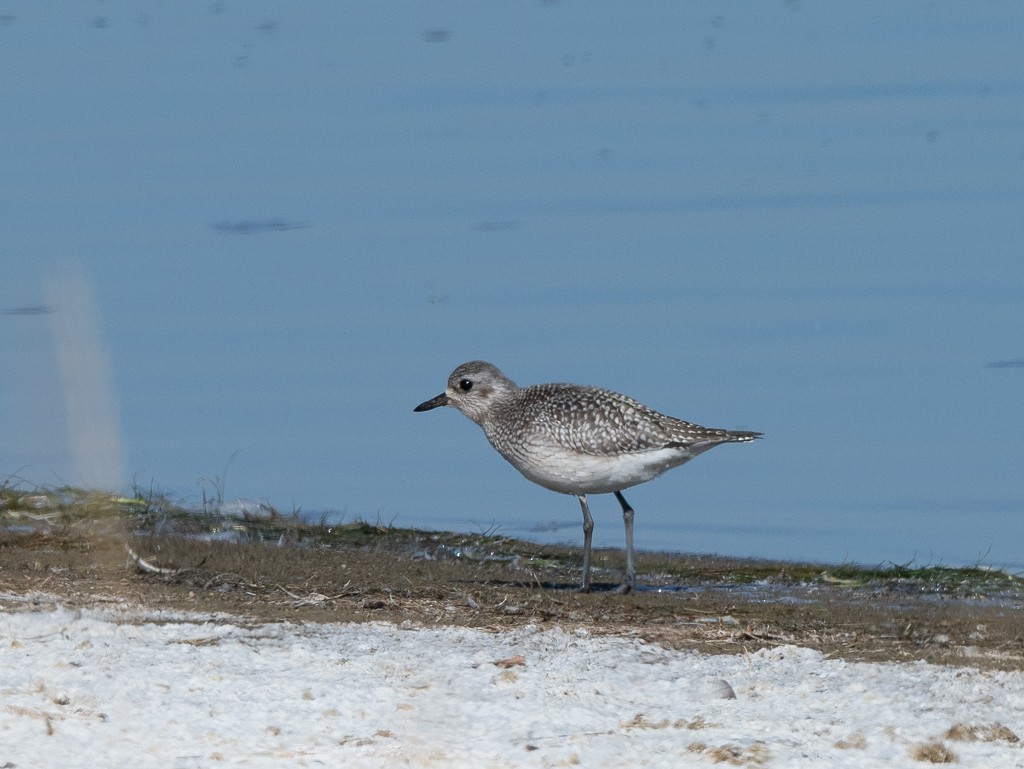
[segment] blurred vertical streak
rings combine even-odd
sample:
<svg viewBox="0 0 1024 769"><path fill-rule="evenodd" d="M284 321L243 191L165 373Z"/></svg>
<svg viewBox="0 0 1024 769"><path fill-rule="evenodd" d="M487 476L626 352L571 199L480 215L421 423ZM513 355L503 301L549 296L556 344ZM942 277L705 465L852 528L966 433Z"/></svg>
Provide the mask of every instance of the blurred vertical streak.
<svg viewBox="0 0 1024 769"><path fill-rule="evenodd" d="M120 425L108 352L103 344L100 320L94 288L90 280L69 268L64 273L46 280L43 288L47 303L53 310L49 315L58 367L65 394L68 441L72 465L72 482L97 489L118 490L124 483Z"/></svg>

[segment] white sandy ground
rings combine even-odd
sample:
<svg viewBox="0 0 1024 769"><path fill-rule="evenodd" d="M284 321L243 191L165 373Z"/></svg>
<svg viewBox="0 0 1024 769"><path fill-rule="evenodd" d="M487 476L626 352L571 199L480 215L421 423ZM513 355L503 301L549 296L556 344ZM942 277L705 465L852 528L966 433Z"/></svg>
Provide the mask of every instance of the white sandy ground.
<svg viewBox="0 0 1024 769"><path fill-rule="evenodd" d="M629 638L595 637L583 630L527 628L503 632L374 624L242 624L235 618L135 611L114 605L81 611L39 606L38 599L0 612L0 767L23 769L259 767L702 767L733 764L773 767L902 767L928 765L922 755L943 755L966 767L1024 767L1024 749L1014 736L1024 734L1024 674L916 664L865 664L826 659L816 652L791 646L745 655L710 656L666 649ZM735 690L735 699L723 699L723 679ZM960 740L946 735L957 724Z"/></svg>

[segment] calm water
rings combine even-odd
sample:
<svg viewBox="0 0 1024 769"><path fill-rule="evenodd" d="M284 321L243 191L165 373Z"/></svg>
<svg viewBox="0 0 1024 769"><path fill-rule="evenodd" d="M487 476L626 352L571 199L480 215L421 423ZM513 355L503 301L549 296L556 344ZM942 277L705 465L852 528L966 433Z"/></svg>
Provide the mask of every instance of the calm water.
<svg viewBox="0 0 1024 769"><path fill-rule="evenodd" d="M1024 565L1024 59L1024 6L1012 1L981 4L777 3L722 7L719 3L589 3L477 4L201 3L170 6L139 0L86 6L8 2L0 14L0 131L5 156L0 181L0 473L42 484L141 485L194 499L220 483L226 497L265 498L277 506L426 527L491 530L563 541L580 540L578 504L529 484L491 452L478 428L452 410L413 415L412 406L440 391L456 363L489 359L520 383L574 381L622 390L669 414L714 426L763 430L758 445L723 447L633 492L639 547L834 561ZM593 501L598 544L622 545L619 506L606 496Z"/></svg>

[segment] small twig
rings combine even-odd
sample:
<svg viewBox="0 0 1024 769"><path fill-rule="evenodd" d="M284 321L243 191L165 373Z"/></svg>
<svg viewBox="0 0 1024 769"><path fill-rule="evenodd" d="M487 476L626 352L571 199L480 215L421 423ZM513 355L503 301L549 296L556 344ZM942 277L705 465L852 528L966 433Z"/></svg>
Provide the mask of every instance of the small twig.
<svg viewBox="0 0 1024 769"><path fill-rule="evenodd" d="M178 575L182 570L178 568L160 567L148 562L132 550L130 546L125 543L125 548L131 558L139 569L144 572L169 576Z"/></svg>
<svg viewBox="0 0 1024 769"><path fill-rule="evenodd" d="M293 599L296 606L313 605L318 605L330 601L332 602L346 595L344 592L333 596L328 596L315 591L305 597L295 594L283 585L278 584L277 587Z"/></svg>

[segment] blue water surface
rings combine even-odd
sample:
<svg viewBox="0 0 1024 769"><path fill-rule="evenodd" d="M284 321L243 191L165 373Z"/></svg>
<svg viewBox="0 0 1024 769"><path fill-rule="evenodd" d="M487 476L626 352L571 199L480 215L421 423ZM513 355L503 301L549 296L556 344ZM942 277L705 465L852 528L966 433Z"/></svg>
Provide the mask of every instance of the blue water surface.
<svg viewBox="0 0 1024 769"><path fill-rule="evenodd" d="M579 541L579 505L526 482L490 450L478 428L452 410L413 415L411 407L441 391L450 370L467 359L490 359L518 382L573 381L621 390L667 413L705 425L765 431L756 445L723 447L627 495L637 510L637 547L793 559L995 565L1024 570L1024 66L1024 5L1017 3L647 3L253 2L52 4L9 0L0 5L0 250L0 474L38 484L89 483L69 449L70 400L81 382L56 364L53 317L63 306L47 287L70 273L94 290L122 454L113 478L194 500L217 483L227 497L265 498L277 507L430 528L500 531L547 541ZM609 497L592 500L599 545L622 545L619 506Z"/></svg>

